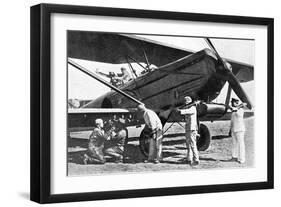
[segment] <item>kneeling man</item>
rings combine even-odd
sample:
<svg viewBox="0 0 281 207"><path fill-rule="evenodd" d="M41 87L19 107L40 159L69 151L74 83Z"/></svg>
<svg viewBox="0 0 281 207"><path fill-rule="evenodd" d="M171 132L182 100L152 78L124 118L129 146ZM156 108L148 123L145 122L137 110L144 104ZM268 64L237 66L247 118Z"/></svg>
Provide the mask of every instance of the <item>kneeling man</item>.
<svg viewBox="0 0 281 207"><path fill-rule="evenodd" d="M103 120L101 119L96 119L95 122L96 127L94 129L90 136L88 147L86 154L84 154L84 158L83 160L84 164L104 164L105 162L103 151L104 149L104 142L109 139L109 135L105 133L103 129L104 125Z"/></svg>
<svg viewBox="0 0 281 207"><path fill-rule="evenodd" d="M110 140L106 141L104 149L104 154L113 158L115 163L119 163L123 162L124 153L125 149L126 140L128 135L127 131L125 127L125 120L118 119L120 120L114 122L114 130L111 134Z"/></svg>

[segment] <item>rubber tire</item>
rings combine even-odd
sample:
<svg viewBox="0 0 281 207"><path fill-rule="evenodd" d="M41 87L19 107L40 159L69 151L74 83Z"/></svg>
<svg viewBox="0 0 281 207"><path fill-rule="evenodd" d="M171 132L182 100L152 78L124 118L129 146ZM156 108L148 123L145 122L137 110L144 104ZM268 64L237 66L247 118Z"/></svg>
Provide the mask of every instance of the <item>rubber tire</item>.
<svg viewBox="0 0 281 207"><path fill-rule="evenodd" d="M148 138L144 135L145 133L144 134L144 129L143 129L140 135L139 140L139 145L141 153L147 158L148 156L149 151L149 147Z"/></svg>
<svg viewBox="0 0 281 207"><path fill-rule="evenodd" d="M200 124L199 129L199 134L200 134L197 138L197 147L199 151L204 151L208 149L210 145L211 141L211 137L210 132L207 126L203 124Z"/></svg>

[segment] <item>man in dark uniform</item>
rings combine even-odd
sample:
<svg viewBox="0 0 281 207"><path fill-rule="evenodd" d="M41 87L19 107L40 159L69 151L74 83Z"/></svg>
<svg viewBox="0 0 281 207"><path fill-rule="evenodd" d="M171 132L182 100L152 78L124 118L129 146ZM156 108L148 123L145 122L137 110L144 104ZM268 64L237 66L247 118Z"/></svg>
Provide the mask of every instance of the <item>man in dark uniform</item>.
<svg viewBox="0 0 281 207"><path fill-rule="evenodd" d="M84 158L83 160L84 164L104 164L105 162L103 151L104 149L104 142L109 139L109 135L105 133L103 129L104 125L104 124L102 119L96 119L95 122L96 127L94 129L90 136L88 147L86 154L84 154Z"/></svg>
<svg viewBox="0 0 281 207"><path fill-rule="evenodd" d="M116 133L112 133L110 140L106 141L104 149L104 154L113 158L117 164L118 163L123 162L125 144L127 136L127 131L125 127L125 120L120 118L116 120L116 119L111 122L113 122L112 124L114 128L114 132Z"/></svg>

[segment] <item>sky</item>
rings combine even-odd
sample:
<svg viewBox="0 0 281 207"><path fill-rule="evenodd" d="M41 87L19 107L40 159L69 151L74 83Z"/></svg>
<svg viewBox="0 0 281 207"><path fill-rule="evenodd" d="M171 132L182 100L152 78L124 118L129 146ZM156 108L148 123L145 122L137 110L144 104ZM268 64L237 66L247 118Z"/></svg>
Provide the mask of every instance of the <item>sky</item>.
<svg viewBox="0 0 281 207"><path fill-rule="evenodd" d="M85 100L94 99L111 90L107 87L97 81L71 66L72 65L68 65L68 98L77 99L83 99ZM225 58L230 59L244 63L254 65L255 54L254 51L254 40L223 39L218 39L210 38L217 51L220 55ZM140 37L163 43L172 46L186 50L190 50L195 52L209 47L204 38L180 37L155 36L145 35L137 35ZM123 67L129 68L128 64L112 64L90 61L78 59L71 59L75 62L94 72L98 69L99 70L108 73L109 71L113 71L116 73L120 73L120 68ZM254 103L254 81L250 81L250 82L242 84L242 86L248 95L251 101ZM226 94L227 88L227 83L218 98L214 101L220 102L224 102ZM142 68L136 64L132 64L133 68L140 72ZM234 93L232 93L232 97L236 97ZM110 80L104 77L103 78L108 81Z"/></svg>

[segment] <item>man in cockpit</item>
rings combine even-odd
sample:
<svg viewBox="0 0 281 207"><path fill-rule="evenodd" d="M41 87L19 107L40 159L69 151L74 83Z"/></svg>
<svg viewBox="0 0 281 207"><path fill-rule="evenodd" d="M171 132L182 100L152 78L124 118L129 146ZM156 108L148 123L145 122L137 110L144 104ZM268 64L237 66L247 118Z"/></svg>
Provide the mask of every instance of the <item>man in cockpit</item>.
<svg viewBox="0 0 281 207"><path fill-rule="evenodd" d="M116 78L117 75L113 72L109 72L109 74L107 74L102 72L98 69L97 68L95 72L110 79L110 83L114 86L117 86L121 84L119 80L117 79Z"/></svg>
<svg viewBox="0 0 281 207"><path fill-rule="evenodd" d="M131 80L132 79L131 75L127 70L126 68L122 67L121 69L121 73L116 75L118 76L113 78L119 80L124 84Z"/></svg>

